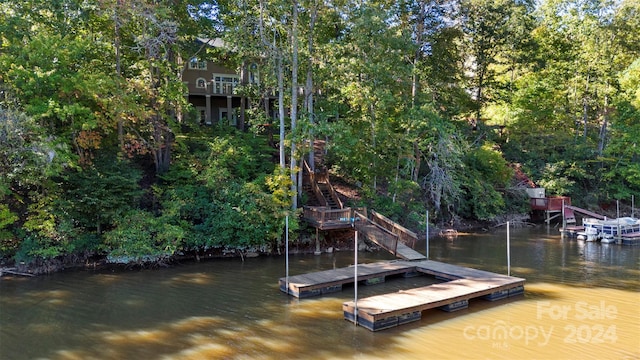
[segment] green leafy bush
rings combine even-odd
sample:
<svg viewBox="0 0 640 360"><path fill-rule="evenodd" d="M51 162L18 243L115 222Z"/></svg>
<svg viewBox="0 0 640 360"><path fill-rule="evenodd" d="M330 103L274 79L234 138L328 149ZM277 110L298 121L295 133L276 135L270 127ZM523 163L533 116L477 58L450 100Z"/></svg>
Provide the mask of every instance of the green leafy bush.
<svg viewBox="0 0 640 360"><path fill-rule="evenodd" d="M148 212L140 210L132 210L116 220L114 229L104 234L104 250L109 261L117 263L143 262L154 261L173 255L180 247L185 235L184 230L178 226L169 223L166 218L155 216Z"/></svg>

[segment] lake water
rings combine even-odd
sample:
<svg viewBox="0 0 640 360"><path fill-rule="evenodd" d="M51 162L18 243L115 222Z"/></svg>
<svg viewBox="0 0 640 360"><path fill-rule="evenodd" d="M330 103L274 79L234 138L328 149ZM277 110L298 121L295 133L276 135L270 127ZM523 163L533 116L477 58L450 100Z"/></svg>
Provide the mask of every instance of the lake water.
<svg viewBox="0 0 640 360"><path fill-rule="evenodd" d="M388 359L640 359L640 246L619 246L562 239L556 228L511 229L511 274L527 279L524 296L493 302L473 299L467 309L452 313L434 309L424 312L421 321L374 333L343 319L341 304L354 298L353 286L327 296L299 300L278 291L278 279L285 274L285 257L216 260L182 265L167 269L117 272L68 272L34 278L4 277L0 280L0 359ZM506 248L506 230L488 233L463 234L452 240L438 238L430 241L430 259L501 273L507 273ZM353 252L340 252L331 254L291 256L290 275L353 264ZM419 277L391 279L384 284L357 287L359 298L429 284L433 279ZM359 262L370 262L393 258L385 253L360 252Z"/></svg>

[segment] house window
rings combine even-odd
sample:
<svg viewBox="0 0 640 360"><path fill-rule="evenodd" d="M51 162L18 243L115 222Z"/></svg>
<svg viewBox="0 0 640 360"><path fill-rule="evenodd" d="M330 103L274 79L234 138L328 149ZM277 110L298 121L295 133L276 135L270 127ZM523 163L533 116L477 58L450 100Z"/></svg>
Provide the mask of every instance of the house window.
<svg viewBox="0 0 640 360"><path fill-rule="evenodd" d="M198 70L206 70L207 68L207 62L199 59L195 57L193 59L192 57L189 63L189 69Z"/></svg>
<svg viewBox="0 0 640 360"><path fill-rule="evenodd" d="M239 77L236 75L214 75L213 79L214 83L214 87L213 92L216 94L233 94L234 87L238 85L239 81Z"/></svg>
<svg viewBox="0 0 640 360"><path fill-rule="evenodd" d="M206 79L202 78L198 78L196 81L196 88L198 88L202 89L206 88Z"/></svg>

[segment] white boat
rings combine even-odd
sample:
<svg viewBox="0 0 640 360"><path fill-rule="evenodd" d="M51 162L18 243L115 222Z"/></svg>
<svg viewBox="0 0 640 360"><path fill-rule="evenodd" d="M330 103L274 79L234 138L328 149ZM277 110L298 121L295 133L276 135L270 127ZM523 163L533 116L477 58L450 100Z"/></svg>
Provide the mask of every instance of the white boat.
<svg viewBox="0 0 640 360"><path fill-rule="evenodd" d="M608 237L604 237L601 239L601 243L607 244L611 243L615 243L616 240L612 237L606 236Z"/></svg>
<svg viewBox="0 0 640 360"><path fill-rule="evenodd" d="M601 239L601 242L608 243L615 242L615 239L621 237L622 235L640 233L640 220L629 217L620 217L622 218L610 219L606 219L602 220L593 218L585 218L583 221L583 225L585 229L585 234L592 234L595 232L597 238Z"/></svg>
<svg viewBox="0 0 640 360"><path fill-rule="evenodd" d="M584 240L588 242L595 241L599 239L598 229L594 227L586 227L585 225L585 231L579 232L577 234L577 238L581 240Z"/></svg>

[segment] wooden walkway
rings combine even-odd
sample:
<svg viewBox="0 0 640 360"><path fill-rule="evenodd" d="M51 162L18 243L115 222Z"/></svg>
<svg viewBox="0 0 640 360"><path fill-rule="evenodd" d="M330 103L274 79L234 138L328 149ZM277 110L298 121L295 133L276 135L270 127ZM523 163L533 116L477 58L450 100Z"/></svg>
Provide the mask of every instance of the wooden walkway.
<svg viewBox="0 0 640 360"><path fill-rule="evenodd" d="M355 321L355 315L357 311L357 324L373 331L381 330L419 320L424 309L439 308L446 311L454 311L466 308L470 299L480 297L493 301L524 293L524 279L428 260L421 261L392 261L358 265L358 280L370 284L384 282L386 276L401 274L413 275L420 273L432 275L444 282L413 289L361 299L355 304L352 300L343 304L344 319ZM294 276L279 279L280 290L300 298L315 296L342 290L342 285L354 282L354 267L348 267Z"/></svg>
<svg viewBox="0 0 640 360"><path fill-rule="evenodd" d="M412 261L415 260L424 260L426 259L425 255L422 254L405 245L404 244L399 242L397 245L396 250L396 256L403 259Z"/></svg>
<svg viewBox="0 0 640 360"><path fill-rule="evenodd" d="M570 205L568 205L564 207L573 211L590 217L599 219L604 220L606 216L591 211L574 206Z"/></svg>

